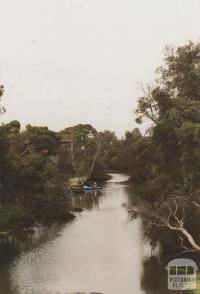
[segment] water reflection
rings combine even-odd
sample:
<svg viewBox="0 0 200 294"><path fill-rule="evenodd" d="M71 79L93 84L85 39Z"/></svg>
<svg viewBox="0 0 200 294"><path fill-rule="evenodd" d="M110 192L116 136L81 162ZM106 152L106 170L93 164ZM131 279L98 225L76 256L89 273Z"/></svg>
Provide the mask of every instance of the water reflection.
<svg viewBox="0 0 200 294"><path fill-rule="evenodd" d="M165 264L161 264L159 260L156 256L151 256L153 257L145 258L143 261L143 269L141 281L141 285L146 294L158 294L163 293L161 294L170 293L167 289L167 276L165 266Z"/></svg>
<svg viewBox="0 0 200 294"><path fill-rule="evenodd" d="M0 294L64 294L72 292L99 292L105 294L147 294L168 293L166 282L167 278L164 265L155 257L150 257L151 249L148 245L144 246L140 219L129 220L127 210L128 206L137 205L137 199L127 184L121 183L128 178L121 175L114 175L114 179L109 182L100 194L86 193L72 197L71 200L74 208L84 208L84 212L76 213L76 218L69 224L54 224L50 226L36 228L33 233L28 235L20 234L0 241Z"/></svg>
<svg viewBox="0 0 200 294"><path fill-rule="evenodd" d="M73 195L71 198L71 204L74 209L83 209L92 210L94 207L94 209L98 209L99 208L99 204L100 196L101 198L104 194L104 192L96 191L88 191L79 194Z"/></svg>
<svg viewBox="0 0 200 294"><path fill-rule="evenodd" d="M12 269L12 265L22 256L44 244L56 239L60 235L62 228L67 225L59 223L55 223L46 227L40 225L31 232L27 233L21 232L15 235L11 236L5 236L0 238L0 293L4 294L11 293L16 294L20 293L17 289L13 289L12 286L10 274L10 270Z"/></svg>

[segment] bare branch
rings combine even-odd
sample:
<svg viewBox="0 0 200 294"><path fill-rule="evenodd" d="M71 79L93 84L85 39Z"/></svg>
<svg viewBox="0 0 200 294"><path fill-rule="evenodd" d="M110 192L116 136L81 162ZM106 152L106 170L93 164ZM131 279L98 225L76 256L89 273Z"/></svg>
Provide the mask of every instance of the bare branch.
<svg viewBox="0 0 200 294"><path fill-rule="evenodd" d="M150 217L150 219L149 224L158 228L159 227L163 227L168 229L177 233L180 243L180 247L184 249L185 251L190 252L199 252L200 254L200 246L195 240L191 233L184 227L184 223L186 216L185 209L179 205L178 206L177 200L181 200L180 196L178 199L174 198L170 199L165 203L161 203L161 207L154 208L150 205L146 205L146 209L148 209ZM166 209L165 210L166 207L168 212L166 216Z"/></svg>

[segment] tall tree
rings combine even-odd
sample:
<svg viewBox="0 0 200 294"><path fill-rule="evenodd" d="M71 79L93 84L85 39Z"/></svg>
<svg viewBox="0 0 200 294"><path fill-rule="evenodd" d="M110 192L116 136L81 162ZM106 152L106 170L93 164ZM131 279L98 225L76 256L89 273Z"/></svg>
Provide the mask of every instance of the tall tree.
<svg viewBox="0 0 200 294"><path fill-rule="evenodd" d="M192 227L190 215L192 210L191 203L199 203L199 198L200 184L199 180L200 174L200 73L200 44L189 42L187 45L176 48L167 48L164 61L166 63L157 70L159 76L154 86L143 89L143 96L139 99L136 111L137 117L137 122L140 123L146 118L152 122L148 137L150 141L148 149L149 150L148 167L150 165L151 175L147 180L143 188L145 198L150 201L149 207L153 210L153 214L157 215L157 209L158 203L168 203L169 199L179 198L175 214L168 204L159 206L159 214L165 213L165 220L169 218L173 223L177 216L177 225L181 220L181 211L185 198L187 201L187 207L183 208L186 221L184 219L184 229L180 226L175 228L171 225L166 226L168 229L176 232L186 247L190 241L194 243L191 238L196 229L194 223ZM159 222L161 227L163 226L163 219L157 217L156 222L152 221L151 226L157 226ZM142 162L142 156L138 155ZM169 208L166 213L166 205Z"/></svg>
<svg viewBox="0 0 200 294"><path fill-rule="evenodd" d="M4 86L2 85L0 85L0 101L1 103L1 98L4 92ZM1 105L0 106L0 115L2 115L5 111L5 107Z"/></svg>

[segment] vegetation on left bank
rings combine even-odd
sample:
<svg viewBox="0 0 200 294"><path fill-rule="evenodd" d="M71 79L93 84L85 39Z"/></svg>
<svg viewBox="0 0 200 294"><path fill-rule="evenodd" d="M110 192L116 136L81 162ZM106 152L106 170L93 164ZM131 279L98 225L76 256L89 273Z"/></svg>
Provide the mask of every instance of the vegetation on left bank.
<svg viewBox="0 0 200 294"><path fill-rule="evenodd" d="M90 125L79 125L67 128L59 132L52 131L45 127L27 125L25 129L21 130L19 121L10 121L12 122L0 125L0 231L29 227L33 225L37 222L41 223L53 220L65 220L74 216L71 214L69 184L71 178L79 178L98 181L103 181L108 179L108 171L124 171L124 166L122 147L125 146L125 142L118 140L114 133L108 131L98 132ZM0 116L6 111L2 105ZM3 96L3 87L1 87L0 96Z"/></svg>

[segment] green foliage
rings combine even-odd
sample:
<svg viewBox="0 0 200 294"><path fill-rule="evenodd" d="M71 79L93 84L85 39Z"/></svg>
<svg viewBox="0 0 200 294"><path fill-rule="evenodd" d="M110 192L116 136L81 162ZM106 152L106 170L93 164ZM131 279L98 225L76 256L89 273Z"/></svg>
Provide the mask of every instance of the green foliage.
<svg viewBox="0 0 200 294"><path fill-rule="evenodd" d="M55 154L57 148L59 144L59 138L57 134L55 132L51 131L46 127L40 127L28 125L26 127L26 132L25 130L24 135L26 139L26 141L25 141L27 145L31 145L37 152L40 152L45 150L48 151L49 154Z"/></svg>
<svg viewBox="0 0 200 294"><path fill-rule="evenodd" d="M94 169L91 178L90 176L90 180L92 180L96 181L97 178L98 180L99 181L104 181L109 179L108 170L107 165L106 167L105 161L103 157L99 157L96 161Z"/></svg>
<svg viewBox="0 0 200 294"><path fill-rule="evenodd" d="M137 122L141 123L145 119L149 120L153 123L149 130L149 134L135 141L130 148L130 152L132 160L131 166L129 167L132 178L140 183L138 190L141 196L150 206L156 215L158 208L158 202L161 204L159 213L164 215L167 209L168 199L178 198L185 199L178 203L177 214L181 214L183 202L188 204L184 208L184 213L188 218L185 228L190 228L193 233L195 229L191 224L190 214L191 216L192 203L199 200L200 182L199 183L200 171L200 68L200 43L195 44L190 42L186 45L175 49L167 48L165 58L165 64L157 70L159 77L154 87L143 88L143 95L138 101L138 106L136 110L137 118ZM163 235L159 233L160 231L149 221L146 213L148 228L150 238L157 233L157 239L161 239ZM164 245L168 242L164 237ZM128 137L130 141L130 133ZM194 236L198 239L198 235Z"/></svg>
<svg viewBox="0 0 200 294"><path fill-rule="evenodd" d="M176 49L167 48L165 59L165 65L161 67L157 70L160 76L157 80L157 84L152 88L143 89L144 95L139 99L136 111L139 120L146 118L152 121L153 125L150 131L151 135L147 137L150 142L149 150L151 165L146 158L148 168L154 179L161 177L171 178L169 180L174 182L174 189L178 184L190 190L198 186L199 166L199 154L198 150L199 144L200 110L200 62L200 44L190 43ZM140 160L143 161L143 152ZM134 146L132 151L138 147ZM137 160L137 154L134 159Z"/></svg>
<svg viewBox="0 0 200 294"><path fill-rule="evenodd" d="M43 221L56 217L69 217L67 202L67 197L64 193L63 187L66 177L58 177L59 174L63 173L63 167L54 159L57 155L60 144L59 136L55 132L51 131L46 127L37 127L27 126L26 131L20 132L20 123L17 121L13 121L8 124L4 124L0 126L0 228L13 229L19 227L24 227L32 225L37 221Z"/></svg>
<svg viewBox="0 0 200 294"><path fill-rule="evenodd" d="M54 159L57 159L57 167L60 172L65 174L69 176L74 174L74 169L72 159L70 153L69 148L66 148L68 147L64 145L60 145L57 150L57 158Z"/></svg>
<svg viewBox="0 0 200 294"><path fill-rule="evenodd" d="M93 158L97 150L97 147L100 141L98 133L91 125L84 125L80 124L73 127L67 128L60 132L61 138L71 141L70 149L69 151L71 158L71 162L73 166L75 174L76 175L85 175L89 174L90 166Z"/></svg>
<svg viewBox="0 0 200 294"><path fill-rule="evenodd" d="M120 149L122 145L120 141L116 138L115 134L107 131L99 134L91 125L79 125L65 129L59 133L54 132L45 127L40 127L28 125L24 131L20 131L20 124L17 120L0 126L0 229L15 229L21 227L27 227L32 225L36 222L45 222L49 220L60 219L64 219L70 216L69 194L65 192L68 184L68 179L72 177L83 177L90 174L90 179L102 181L108 179L108 167L110 164L110 156L115 159L113 165L117 168Z"/></svg>

